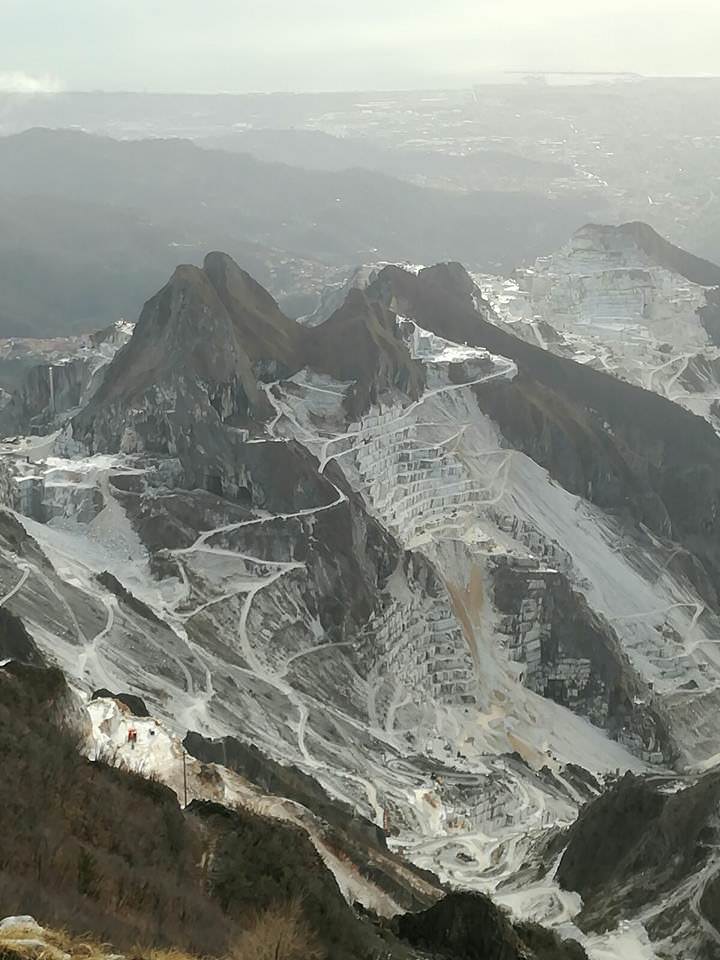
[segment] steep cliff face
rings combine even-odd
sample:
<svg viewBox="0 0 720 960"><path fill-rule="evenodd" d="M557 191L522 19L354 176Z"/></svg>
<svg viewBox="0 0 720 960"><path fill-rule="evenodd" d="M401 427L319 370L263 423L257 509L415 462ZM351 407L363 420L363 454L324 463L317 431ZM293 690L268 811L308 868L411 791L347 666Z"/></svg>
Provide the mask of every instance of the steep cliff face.
<svg viewBox="0 0 720 960"><path fill-rule="evenodd" d="M707 333L709 339L716 346L720 346L720 287L711 290L707 293L707 303L702 307L698 311L701 322Z"/></svg>
<svg viewBox="0 0 720 960"><path fill-rule="evenodd" d="M399 335L395 315L380 303L370 301L360 290L351 289L343 305L322 324L306 331L304 357L309 368L329 375L338 381L354 381L346 396L346 409L349 417L357 417L378 401L382 395L395 390L415 401L421 394L425 380L422 365L413 361L404 342Z"/></svg>
<svg viewBox="0 0 720 960"><path fill-rule="evenodd" d="M44 434L56 429L89 400L100 384L107 366L119 348L129 340L133 325L120 321L101 331L73 338L44 341L18 340L0 341L0 355L3 361L3 375L11 389L4 404L0 404L0 434Z"/></svg>
<svg viewBox="0 0 720 960"><path fill-rule="evenodd" d="M93 401L73 422L73 437L95 451L129 450L168 453L176 448L176 436L191 418L244 423L253 418L267 415L269 407L259 388L241 334L206 271L193 267L179 267L168 284L145 305L131 340L115 359Z"/></svg>
<svg viewBox="0 0 720 960"><path fill-rule="evenodd" d="M461 958L465 960L523 960L530 957L539 960L587 960L587 954L577 941L564 941L558 936L528 924L513 924L488 897L466 893L452 893L435 906L419 914L409 914L398 918L396 922L400 936L416 947L440 958Z"/></svg>
<svg viewBox="0 0 720 960"><path fill-rule="evenodd" d="M720 781L716 773L704 776L691 785L671 784L627 775L602 796L588 805L567 834L568 843L559 864L557 878L564 888L579 892L584 900L579 922L583 928L607 929L623 918L643 910L652 936L670 950L687 950L687 956L714 957L720 937L720 918L716 893L718 865L716 854L718 835L717 808L720 797Z"/></svg>
<svg viewBox="0 0 720 960"><path fill-rule="evenodd" d="M19 432L47 433L66 412L78 407L92 377L92 368L86 360L75 359L61 364L51 364L34 367L28 374L22 387L13 397L8 408L3 411L4 430L8 431L13 428Z"/></svg>
<svg viewBox="0 0 720 960"><path fill-rule="evenodd" d="M720 462L720 443L709 424L660 397L527 343L488 322L475 307L472 279L457 265L442 265L413 275L389 266L369 292L417 320L423 327L457 342L474 344L515 361L519 374L513 381L496 381L475 386L479 406L496 421L507 440L545 467L564 487L609 510L629 512L638 521L688 547L708 569L716 591L720 583L720 484L717 479Z"/></svg>
<svg viewBox="0 0 720 960"><path fill-rule="evenodd" d="M493 576L493 597L496 608L504 616L498 626L526 669L525 681L530 688L584 716L598 726L608 729L610 734L654 762L674 759L677 753L669 721L661 705L653 696L652 687L638 675L611 624L592 610L584 596L574 588L565 573L539 562L532 564L503 557Z"/></svg>

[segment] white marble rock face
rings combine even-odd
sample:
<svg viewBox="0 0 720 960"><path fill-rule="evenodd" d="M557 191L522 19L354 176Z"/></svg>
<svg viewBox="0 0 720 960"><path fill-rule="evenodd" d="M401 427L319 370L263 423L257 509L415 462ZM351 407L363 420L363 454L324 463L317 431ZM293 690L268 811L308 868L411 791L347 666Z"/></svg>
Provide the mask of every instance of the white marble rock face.
<svg viewBox="0 0 720 960"><path fill-rule="evenodd" d="M551 256L540 258L530 267L517 270L513 279L476 276L477 286L492 307L488 317L524 339L665 396L710 421L720 431L717 412L720 395L720 349L712 343L697 311L706 306L709 289L657 262L628 234L614 227L590 225L579 230L564 247Z"/></svg>

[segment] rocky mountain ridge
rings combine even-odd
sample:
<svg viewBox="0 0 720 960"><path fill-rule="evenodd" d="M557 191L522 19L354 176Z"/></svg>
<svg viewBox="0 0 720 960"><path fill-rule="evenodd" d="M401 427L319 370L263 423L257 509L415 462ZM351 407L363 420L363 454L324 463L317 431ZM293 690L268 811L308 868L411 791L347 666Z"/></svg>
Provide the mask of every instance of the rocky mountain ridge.
<svg viewBox="0 0 720 960"><path fill-rule="evenodd" d="M392 260L415 257L433 261L457 255L479 267L503 262L509 269L517 255L530 257L552 248L599 206L584 193L551 198L536 190L507 191L494 188L467 191L416 185L379 171L356 168L329 173L287 163L267 162L252 156L201 147L174 134L143 139L91 135L80 129L60 129L36 128L0 138L0 177L4 186L0 199L0 326L8 334L23 336L76 333L109 324L120 316L136 318L148 292L158 288L179 260L201 261L209 246L226 250L298 315L314 308L317 289L338 271L377 256Z"/></svg>
<svg viewBox="0 0 720 960"><path fill-rule="evenodd" d="M304 328L283 315L270 295L225 255L215 252L207 256L202 270L191 266L178 267L167 286L146 304L130 343L107 372L93 401L73 420L73 437L94 452L141 451L169 453L180 445L173 434L199 415L196 405L203 411L202 416L243 428L270 419L274 410L265 386L278 378L287 379L305 366L343 381L354 381L355 399L347 399L351 406L363 410L378 392L395 384L417 396L422 371L413 367L404 345L393 336L393 318L358 291L319 328ZM138 409L138 425L130 426L122 411ZM113 432L111 422L122 422L124 433Z"/></svg>

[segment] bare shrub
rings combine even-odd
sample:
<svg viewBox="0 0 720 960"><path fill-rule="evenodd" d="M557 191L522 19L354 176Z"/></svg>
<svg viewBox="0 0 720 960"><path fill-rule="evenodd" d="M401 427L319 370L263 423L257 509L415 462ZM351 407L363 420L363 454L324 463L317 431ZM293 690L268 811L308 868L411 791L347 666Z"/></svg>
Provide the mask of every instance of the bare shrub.
<svg viewBox="0 0 720 960"><path fill-rule="evenodd" d="M251 925L240 935L231 952L231 960L324 960L326 954L322 951L312 930L305 919L300 900L294 899L286 903L274 905L258 913L254 918Z"/></svg>

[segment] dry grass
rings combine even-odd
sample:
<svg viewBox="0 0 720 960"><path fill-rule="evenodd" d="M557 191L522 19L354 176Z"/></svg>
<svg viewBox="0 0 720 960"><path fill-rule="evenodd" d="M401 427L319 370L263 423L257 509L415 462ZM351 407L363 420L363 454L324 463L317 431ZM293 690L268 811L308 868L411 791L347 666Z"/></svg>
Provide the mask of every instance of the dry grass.
<svg viewBox="0 0 720 960"><path fill-rule="evenodd" d="M273 906L257 914L252 923L241 935L234 945L229 960L324 960L325 954L321 949L313 932L305 920L300 901L296 899L286 904Z"/></svg>
<svg viewBox="0 0 720 960"><path fill-rule="evenodd" d="M111 944L98 942L90 937L76 937L63 930L39 928L24 924L16 924L0 930L0 958L15 957L21 960L65 960L69 957L73 960L105 960L110 956L119 956ZM193 955L184 951L173 949L159 949L137 946L123 955L128 960L200 960Z"/></svg>
<svg viewBox="0 0 720 960"><path fill-rule="evenodd" d="M199 960L192 955L182 951L174 949L146 949L138 947L134 949L128 956L128 960Z"/></svg>
<svg viewBox="0 0 720 960"><path fill-rule="evenodd" d="M68 956L74 960L102 960L113 951L109 944L100 944L89 938L72 936L64 930L56 930L24 924L16 924L0 929L0 957L5 955L32 960L65 960Z"/></svg>
<svg viewBox="0 0 720 960"><path fill-rule="evenodd" d="M286 904L274 906L257 913L239 937L226 960L325 960L325 954L305 919L300 900L293 900ZM98 942L89 937L75 937L63 930L56 930L19 923L0 930L0 957L15 960L87 960L103 960L116 953L110 944ZM199 960L194 955L175 949L160 949L137 946L125 954L126 960Z"/></svg>

